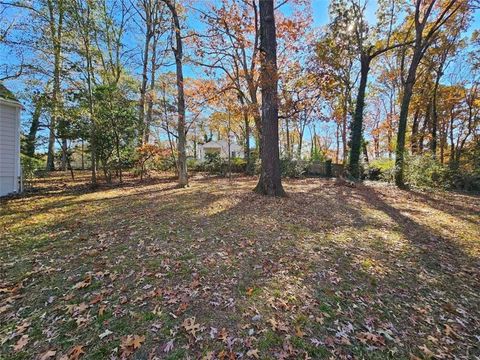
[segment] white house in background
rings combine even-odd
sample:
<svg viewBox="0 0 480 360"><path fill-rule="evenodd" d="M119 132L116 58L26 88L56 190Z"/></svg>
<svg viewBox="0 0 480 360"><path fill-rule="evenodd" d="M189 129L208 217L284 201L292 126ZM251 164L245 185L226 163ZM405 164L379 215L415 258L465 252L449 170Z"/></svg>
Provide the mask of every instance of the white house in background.
<svg viewBox="0 0 480 360"><path fill-rule="evenodd" d="M200 161L205 161L205 155L209 153L218 153L222 159L228 159L229 149L228 141L224 140L220 140L218 141L211 141L204 144L198 145L197 151L198 157ZM230 145L230 156L233 158L237 157L242 158L244 157L243 147L233 142Z"/></svg>
<svg viewBox="0 0 480 360"><path fill-rule="evenodd" d="M22 106L11 92L4 86L0 82L0 196L21 191L21 178L20 155L20 114Z"/></svg>

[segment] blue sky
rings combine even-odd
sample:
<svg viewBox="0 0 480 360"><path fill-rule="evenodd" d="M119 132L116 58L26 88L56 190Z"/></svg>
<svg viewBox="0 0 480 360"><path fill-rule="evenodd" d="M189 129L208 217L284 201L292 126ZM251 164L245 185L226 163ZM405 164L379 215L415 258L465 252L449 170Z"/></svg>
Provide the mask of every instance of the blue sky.
<svg viewBox="0 0 480 360"><path fill-rule="evenodd" d="M314 27L320 27L328 23L328 12L329 0L311 0L313 23ZM193 66L185 65L185 75L188 77L204 76L202 70L191 67ZM370 0L369 5L367 8L367 17L369 20L373 20L375 16L375 11L377 7L377 4L375 0ZM5 64L5 63L9 64L13 63L17 60L0 49L0 63ZM470 35L473 30L480 29L480 15L478 11L474 16L473 22L467 34L465 35ZM23 87L23 79L7 82L7 85L14 91L20 91ZM195 15L188 18L188 26L197 30L203 27ZM29 121L29 111L23 111L23 123L27 125ZM131 48L135 46L133 37L125 40L128 42L127 47ZM282 12L288 14L290 11L288 4L282 8ZM203 0L197 0L197 6L201 6ZM164 70L174 70L173 66L172 68ZM135 68L134 72L138 72Z"/></svg>

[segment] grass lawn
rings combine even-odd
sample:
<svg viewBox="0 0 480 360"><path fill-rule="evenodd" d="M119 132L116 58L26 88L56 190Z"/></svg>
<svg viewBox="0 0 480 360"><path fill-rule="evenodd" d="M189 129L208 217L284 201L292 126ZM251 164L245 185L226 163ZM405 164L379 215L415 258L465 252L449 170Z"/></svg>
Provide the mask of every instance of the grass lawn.
<svg viewBox="0 0 480 360"><path fill-rule="evenodd" d="M153 359L388 359L477 359L480 355L480 200L478 196L451 193L402 191L382 184L367 184L349 187L330 179L285 180L288 197L279 199L261 197L252 192L254 178L219 179L194 177L188 189L176 189L174 178L160 175L142 184L130 179L123 187L101 187L92 193L86 188L87 173L74 182L66 180L69 174L36 181L38 191L0 202L0 359L108 359L112 358Z"/></svg>

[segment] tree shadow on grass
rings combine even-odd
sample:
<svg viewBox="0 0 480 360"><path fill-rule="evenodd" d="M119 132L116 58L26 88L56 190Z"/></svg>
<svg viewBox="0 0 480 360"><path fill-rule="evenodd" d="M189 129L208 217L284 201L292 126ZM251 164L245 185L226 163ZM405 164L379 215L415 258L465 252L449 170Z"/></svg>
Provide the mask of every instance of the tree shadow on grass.
<svg viewBox="0 0 480 360"><path fill-rule="evenodd" d="M255 240L253 256L240 256L230 274L243 289L257 286L266 289L270 296L278 291L285 296L306 287L321 302L330 302L332 309L338 306L355 308L356 329L364 331L369 317L393 323L397 330L395 334L406 344L402 351L407 357L411 349L416 354L423 340L415 335L419 332L434 334L446 323L460 317L469 328L458 328L467 338L473 335L472 331L478 324L478 299L470 295L479 291L478 259L468 254L455 240L455 233L450 237L443 236L436 230L420 223L407 215L395 204L387 203L392 199L373 188L358 185L355 189L323 181L319 186L300 191L293 186L288 189L289 197L285 199L273 199L247 194L234 206L214 215L213 223L228 220L228 224L247 239ZM451 350L459 356L471 351L472 341L466 340ZM268 307L262 298L255 303L242 293L241 297L246 307L253 302L257 309ZM240 243L231 242L232 251L244 251ZM380 213L383 217L371 216L370 209ZM328 335L324 328L315 335ZM348 321L348 317L339 318L340 323ZM464 311L472 315L459 316ZM418 314L421 309L427 314ZM366 309L361 305L370 304ZM256 272L250 269L262 269Z"/></svg>
<svg viewBox="0 0 480 360"><path fill-rule="evenodd" d="M423 191L409 190L406 193L411 195L418 201L424 202L429 206L437 210L450 214L451 216L460 218L471 223L478 224L478 222L471 218L475 214L480 214L480 196L472 194L466 194L446 192L441 192L442 197L437 194L430 193ZM460 196L460 200L456 199Z"/></svg>
<svg viewBox="0 0 480 360"><path fill-rule="evenodd" d="M452 239L438 235L436 231L415 221L373 188L358 186L354 188L335 185L333 181L286 182L289 197L278 199L262 197L252 192L254 181L238 186L219 181L200 181L190 189L176 190L172 187L146 189L109 198L69 200L69 204L78 206L55 224L62 233L54 234L49 240L50 244L36 249L37 255L47 260L59 251L65 276L75 276L107 262L114 263L117 272L163 273L162 260L172 269L151 281L157 287L183 291L195 277L204 289L189 299L189 307L181 317L195 316L199 323L235 331L232 325L243 321L241 316L255 309L266 316L283 317L289 322L299 318L320 317L325 311L331 315L324 325L314 324L307 335L322 339L350 321L354 322L355 330L363 330L368 317L375 317L377 322L393 322L397 328L395 335L410 346L417 345L418 333L428 334L436 327L441 328L446 318L441 306L451 303L476 316L479 308L469 293L478 288L468 269L477 261L464 252ZM286 301L287 307L271 315L270 297ZM426 323L414 309L428 307L432 323ZM143 285L138 284L128 289L130 299L135 297ZM34 230L49 233L53 225L38 225ZM390 236L398 236L402 247L394 249ZM371 216L369 209L381 213L384 217ZM463 352L467 345L461 344L457 353ZM452 319L462 313L447 315ZM100 250L92 255L91 248ZM177 305L172 305L170 310L175 311Z"/></svg>

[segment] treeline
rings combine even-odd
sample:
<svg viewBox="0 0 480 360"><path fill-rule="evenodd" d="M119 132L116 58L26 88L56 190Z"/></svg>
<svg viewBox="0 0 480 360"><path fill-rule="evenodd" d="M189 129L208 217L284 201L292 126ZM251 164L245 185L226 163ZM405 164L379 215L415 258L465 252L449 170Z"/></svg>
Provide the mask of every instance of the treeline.
<svg viewBox="0 0 480 360"><path fill-rule="evenodd" d="M378 172L401 187L412 182L411 164L422 162L427 170L418 176L453 178L479 179L480 67L480 37L474 26L478 2L473 0L417 0L412 2L378 0L375 9L366 1L330 0L329 23L319 29L313 26L313 14L309 0L276 1L242 0L215 0L197 3L177 0L41 0L33 2L14 0L0 2L3 19L0 45L12 60L2 64L2 79L21 86L29 114L22 149L30 158L46 152L46 170L71 168L71 162L81 154L83 166L91 169L93 185L97 182L97 169L108 182L116 177L121 181L123 171L137 165L143 169L147 157L160 154L175 164L181 187L188 184L187 159L196 157L198 145L213 139L233 139L244 147L246 169L255 169L255 161L265 166L277 164L266 173L280 177L279 163L310 158L328 158L344 164L351 178L368 177ZM262 13L272 3L275 10L274 22L262 22ZM278 178L269 185L280 188Z"/></svg>

